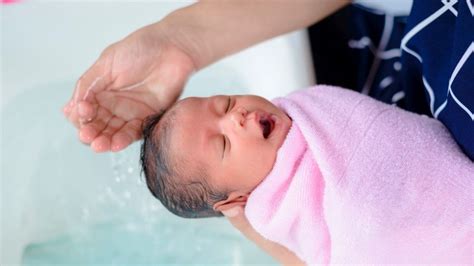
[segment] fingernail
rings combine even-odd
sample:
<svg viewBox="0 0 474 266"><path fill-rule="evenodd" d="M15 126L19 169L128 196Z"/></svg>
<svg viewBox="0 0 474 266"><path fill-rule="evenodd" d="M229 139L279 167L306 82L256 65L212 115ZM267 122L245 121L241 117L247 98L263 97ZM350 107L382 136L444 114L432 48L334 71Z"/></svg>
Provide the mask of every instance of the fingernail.
<svg viewBox="0 0 474 266"><path fill-rule="evenodd" d="M240 209L236 207L234 208L232 208L221 212L227 217L234 217L238 215L240 211Z"/></svg>

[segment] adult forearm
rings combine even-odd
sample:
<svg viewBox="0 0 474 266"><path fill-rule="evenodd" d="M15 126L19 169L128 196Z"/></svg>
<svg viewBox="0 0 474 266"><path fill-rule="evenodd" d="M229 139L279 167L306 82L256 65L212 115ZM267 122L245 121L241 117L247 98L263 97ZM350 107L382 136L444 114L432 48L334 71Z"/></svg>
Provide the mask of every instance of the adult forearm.
<svg viewBox="0 0 474 266"><path fill-rule="evenodd" d="M248 229L243 232L246 237L253 242L264 251L283 265L287 266L288 265L296 266L299 265L305 265L305 263L301 260L292 252L286 248L282 246L264 238L258 233L254 230L248 230Z"/></svg>
<svg viewBox="0 0 474 266"><path fill-rule="evenodd" d="M161 26L165 27L174 41L192 57L198 70L226 56L273 37L289 32L306 27L324 18L350 2L349 0L301 0L243 1L231 0L229 1L203 1L178 10L172 13L161 22Z"/></svg>

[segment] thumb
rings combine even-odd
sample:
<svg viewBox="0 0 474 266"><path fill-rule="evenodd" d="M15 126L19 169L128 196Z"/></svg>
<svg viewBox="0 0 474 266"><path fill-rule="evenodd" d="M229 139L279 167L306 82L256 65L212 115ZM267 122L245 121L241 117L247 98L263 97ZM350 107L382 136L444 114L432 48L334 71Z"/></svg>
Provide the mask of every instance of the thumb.
<svg viewBox="0 0 474 266"><path fill-rule="evenodd" d="M108 64L105 64L106 59L99 58L80 78L77 82L75 88L73 95L73 99L74 104L78 104L81 101L87 101L94 98L95 94L101 91L105 90L110 83L110 75L106 73L110 73L110 69L106 69Z"/></svg>

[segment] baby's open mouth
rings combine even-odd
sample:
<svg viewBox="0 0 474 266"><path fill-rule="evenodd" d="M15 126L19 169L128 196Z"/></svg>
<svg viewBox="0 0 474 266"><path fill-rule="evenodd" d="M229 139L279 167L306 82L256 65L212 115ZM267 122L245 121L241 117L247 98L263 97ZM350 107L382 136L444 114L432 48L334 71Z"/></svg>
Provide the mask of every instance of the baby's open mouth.
<svg viewBox="0 0 474 266"><path fill-rule="evenodd" d="M265 115L260 118L259 122L262 129L262 133L264 138L267 139L273 130L275 125L275 121L269 116L271 115Z"/></svg>

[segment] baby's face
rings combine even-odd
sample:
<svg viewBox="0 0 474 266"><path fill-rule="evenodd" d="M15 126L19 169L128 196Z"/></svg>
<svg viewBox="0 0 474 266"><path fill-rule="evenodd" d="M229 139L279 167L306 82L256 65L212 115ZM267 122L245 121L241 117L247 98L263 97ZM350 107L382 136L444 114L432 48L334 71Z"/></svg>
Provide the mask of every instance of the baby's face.
<svg viewBox="0 0 474 266"><path fill-rule="evenodd" d="M182 161L195 167L203 167L208 176L207 182L212 186L220 191L238 191L244 193L249 193L265 178L272 168L276 158L277 151L282 144L291 126L291 120L284 112L263 97L245 95L239 96L225 96L221 95L207 98L187 98L180 101L176 104L175 116L170 145L173 149L171 153L178 163Z"/></svg>

